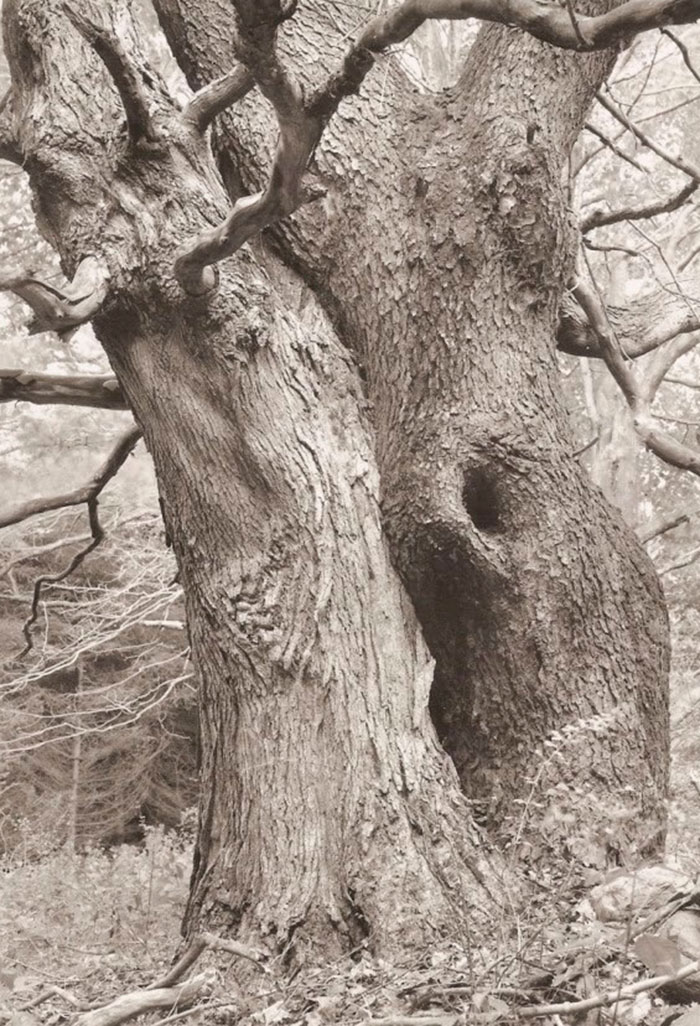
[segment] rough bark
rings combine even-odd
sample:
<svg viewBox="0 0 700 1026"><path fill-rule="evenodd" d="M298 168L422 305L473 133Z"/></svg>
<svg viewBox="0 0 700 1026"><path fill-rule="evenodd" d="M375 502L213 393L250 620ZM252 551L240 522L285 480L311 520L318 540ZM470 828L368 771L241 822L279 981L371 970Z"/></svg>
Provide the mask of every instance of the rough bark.
<svg viewBox="0 0 700 1026"><path fill-rule="evenodd" d="M432 662L385 548L378 512L378 481L362 395L354 366L320 322L304 326L289 312L284 275L249 252L222 268L218 289L204 298L186 296L172 276L177 247L225 214L227 202L206 145L150 76L123 74L135 104L142 81L149 109L149 139L125 136L120 102L104 68L65 19L59 0L6 0L3 11L4 38L12 75L14 124L34 193L38 223L59 252L68 278L85 254L96 254L108 272L108 296L93 323L154 460L166 524L178 560L202 699L202 816L186 927L192 933L204 922L300 957L308 950L328 956L368 935L385 954L404 952L437 936L459 937L492 910L493 874L452 765L438 746L428 712ZM101 5L103 20L114 11L128 25L125 7L116 3Z"/></svg>
<svg viewBox="0 0 700 1026"><path fill-rule="evenodd" d="M314 290L364 369L377 443L384 521L394 563L402 575L437 664L431 706L441 739L457 765L466 793L488 806L489 823L508 832L513 823L513 799L529 794L543 741L567 726L564 781L601 796L601 806L633 805L628 840L632 848L659 843L667 769L667 627L662 595L651 564L637 542L577 467L559 389L554 354L560 304L574 273L575 237L566 207L567 158L596 90L612 66L613 55L568 56L510 29L486 28L479 36L458 86L434 99L411 94L397 67L386 66L329 128L314 158L328 194L319 209L308 208L269 234L269 242ZM161 21L191 84L200 84L225 70L234 56L225 10L217 4L155 0ZM259 187L274 131L253 96L225 121L218 139L221 166L232 194ZM319 2L287 26L282 44L302 79L308 79L308 54L334 56L330 42L353 16Z"/></svg>

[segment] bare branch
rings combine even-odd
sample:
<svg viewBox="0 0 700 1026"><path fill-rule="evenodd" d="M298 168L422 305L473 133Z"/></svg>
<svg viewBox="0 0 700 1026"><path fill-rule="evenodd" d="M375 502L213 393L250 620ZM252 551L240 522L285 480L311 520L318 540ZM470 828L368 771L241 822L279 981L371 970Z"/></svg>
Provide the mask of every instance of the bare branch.
<svg viewBox="0 0 700 1026"><path fill-rule="evenodd" d="M679 209L696 191L700 184L700 180L691 179L679 192L669 199L649 204L643 207L637 208L632 207L610 212L599 209L594 211L583 218L580 228L584 233L603 226L617 223L628 220L638 220L650 218Z"/></svg>
<svg viewBox="0 0 700 1026"><path fill-rule="evenodd" d="M697 509L675 514L670 518L654 522L638 532L639 540L644 544L678 527L690 522L691 518L695 517L700 513L700 509Z"/></svg>
<svg viewBox="0 0 700 1026"><path fill-rule="evenodd" d="M583 128L602 142L604 148L608 148L618 157L628 163L640 172L644 172L643 166L633 157L627 154L617 145L615 141L606 136L603 132L591 123L586 123ZM584 165L583 161L576 170L577 175Z"/></svg>
<svg viewBox="0 0 700 1026"><path fill-rule="evenodd" d="M700 476L700 453L659 429L650 411L648 397L640 386L632 365L625 357L610 328L610 317L596 292L580 282L576 288L577 298L586 312L592 329L597 338L605 362L623 394L633 414L635 430L646 447L665 462L679 469L687 470Z"/></svg>
<svg viewBox="0 0 700 1026"><path fill-rule="evenodd" d="M700 557L700 546L689 552L678 561L660 570L658 575L663 576L676 570L684 568L696 562Z"/></svg>
<svg viewBox="0 0 700 1026"><path fill-rule="evenodd" d="M625 114L612 99L599 92L596 99L617 121L635 135L639 141L667 163L681 171L696 182L700 182L700 168L681 157L674 156L664 147L653 139Z"/></svg>
<svg viewBox="0 0 700 1026"><path fill-rule="evenodd" d="M694 66L688 49L682 41L676 35L666 28L662 28L661 32L673 41L680 52L686 66L696 80L700 83L700 75Z"/></svg>
<svg viewBox="0 0 700 1026"><path fill-rule="evenodd" d="M0 516L0 529L23 521L34 515L56 509L83 504L97 498L108 482L114 477L136 445L141 436L141 430L133 426L121 436L106 461L89 482L70 492L46 498L36 498L20 505Z"/></svg>
<svg viewBox="0 0 700 1026"><path fill-rule="evenodd" d="M16 369L0 369L0 402L23 401L42 405L47 404L81 406L114 410L125 410L129 408L116 378L112 375L54 375Z"/></svg>
<svg viewBox="0 0 700 1026"><path fill-rule="evenodd" d="M660 386L671 368L681 357L694 349L700 342L700 335L696 334L679 335L666 343L656 351L651 359L651 364L646 373L644 386L646 399L650 402L654 399Z"/></svg>
<svg viewBox="0 0 700 1026"><path fill-rule="evenodd" d="M19 275L0 278L0 291L12 291L23 299L34 311L35 316L28 326L31 334L46 331L55 331L67 342L78 326L91 320L100 308L107 294L109 279L107 269L96 256L87 256L80 263L70 284L62 288L51 285L33 276L31 271Z"/></svg>
<svg viewBox="0 0 700 1026"><path fill-rule="evenodd" d="M250 961L263 968L269 956L266 952L248 946L233 940L220 937L207 931L195 937L178 961L174 964L165 977L152 984L149 990L172 986L197 960L205 949L225 951L236 956Z"/></svg>
<svg viewBox="0 0 700 1026"><path fill-rule="evenodd" d="M631 0L606 13L593 17L576 13L572 8L530 0L502 0L497 5L490 0L405 0L385 13L377 16L366 25L346 55L341 68L331 77L315 99L315 109L331 117L341 99L357 91L373 62L373 55L404 41L427 19L457 19L474 18L517 27L544 41L562 48L581 51L601 50L627 40L639 32L671 24L685 24L695 21L700 15L700 7L696 0Z"/></svg>
<svg viewBox="0 0 700 1026"><path fill-rule="evenodd" d="M695 390L700 390L700 382L691 381L686 379L678 378L668 376L664 378L664 384L673 384L689 388Z"/></svg>
<svg viewBox="0 0 700 1026"><path fill-rule="evenodd" d="M25 646L20 655L20 659L30 652L33 646L32 629L38 617L40 601L44 585L58 583L68 577L102 541L104 537L104 531L99 519L97 496L88 498L87 505L91 535L88 544L74 555L64 569L56 574L50 575L42 575L35 580L34 584L30 614L23 625L22 630L25 640Z"/></svg>
<svg viewBox="0 0 700 1026"><path fill-rule="evenodd" d="M68 3L63 3L63 10L67 18L86 42L103 62L119 93L126 116L129 137L132 144L137 147L142 142L152 143L156 141L157 136L149 111L147 99L137 72L119 39L108 29L91 21L84 13L77 11Z"/></svg>
<svg viewBox="0 0 700 1026"><path fill-rule="evenodd" d="M216 116L221 113L228 107L243 98L255 86L255 78L246 67L239 66L200 89L192 98L183 112L183 118L199 132L203 134Z"/></svg>

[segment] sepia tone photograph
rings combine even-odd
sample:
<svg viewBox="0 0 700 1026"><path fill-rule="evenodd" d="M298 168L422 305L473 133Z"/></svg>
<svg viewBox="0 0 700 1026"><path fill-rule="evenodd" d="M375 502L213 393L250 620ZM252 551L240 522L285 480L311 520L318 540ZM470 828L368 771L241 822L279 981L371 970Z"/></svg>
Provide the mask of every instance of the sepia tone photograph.
<svg viewBox="0 0 700 1026"><path fill-rule="evenodd" d="M0 1026L700 1026L700 0L0 0Z"/></svg>

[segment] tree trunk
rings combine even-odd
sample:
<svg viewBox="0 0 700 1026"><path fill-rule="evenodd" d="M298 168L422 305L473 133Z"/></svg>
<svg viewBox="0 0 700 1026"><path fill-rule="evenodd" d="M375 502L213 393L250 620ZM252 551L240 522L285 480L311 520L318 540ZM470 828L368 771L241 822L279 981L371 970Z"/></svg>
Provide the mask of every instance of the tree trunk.
<svg viewBox="0 0 700 1026"><path fill-rule="evenodd" d="M93 322L154 459L166 526L178 560L201 691L202 792L199 835L186 928L190 933L205 922L297 957L346 950L367 935L388 956L481 927L493 911L494 875L450 761L437 744L427 708L433 665L384 545L378 510L378 478L356 370L318 315L303 324L288 311L291 293L282 270L245 252L222 268L218 290L201 297L186 296L172 277L176 247L226 214L227 202L204 141L184 125L180 111L153 88L155 137L142 149L127 146L122 112L106 72L63 17L59 0L6 0L3 24L13 83L13 112L40 224L70 274L86 253L96 256L110 271L109 295ZM101 17L127 19L125 6L103 4Z"/></svg>
<svg viewBox="0 0 700 1026"><path fill-rule="evenodd" d="M548 813L555 784L566 788L581 832L592 819L616 839L626 856L662 843L668 760L668 634L662 593L647 555L576 464L554 357L559 302L574 275L576 240L565 189L568 157L595 93L612 66L613 55L566 55L512 29L483 28L458 85L437 98L414 95L395 66L385 67L331 125L315 157L328 196L270 233L269 242L314 290L364 370L377 446L384 524L393 560L408 590L437 666L430 705L440 738L457 766L465 792L482 805L489 824L506 835L522 828L520 805L537 788L538 805ZM231 39L216 3L202 3L183 17L179 0L155 0L161 23L192 85L220 75L233 61ZM251 98L226 119L218 139L219 161L231 192L261 187L267 156L259 141L275 137L266 114ZM353 17L334 6L332 28L315 9L286 25L281 45L308 86L319 74L307 55L335 60L331 42ZM543 747L555 743L561 759L543 762Z"/></svg>

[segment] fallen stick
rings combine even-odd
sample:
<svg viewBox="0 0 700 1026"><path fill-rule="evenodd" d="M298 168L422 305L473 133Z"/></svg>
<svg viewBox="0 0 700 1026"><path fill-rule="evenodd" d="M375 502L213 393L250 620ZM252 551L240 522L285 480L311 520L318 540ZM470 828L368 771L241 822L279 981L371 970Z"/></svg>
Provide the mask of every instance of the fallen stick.
<svg viewBox="0 0 700 1026"><path fill-rule="evenodd" d="M123 995L106 1005L78 1016L73 1026L114 1026L149 1011L159 1009L180 1010L194 1003L211 992L214 982L214 973L204 972L175 987L133 991Z"/></svg>
<svg viewBox="0 0 700 1026"><path fill-rule="evenodd" d="M608 1006L633 998L638 994L650 990L657 989L670 983L684 979L700 970L700 960L695 960L673 973L645 979L624 987L619 987L607 992L576 1001L545 1005L534 1005L517 1008L517 1016L524 1018L532 1018L557 1014L569 1014L583 1012L594 1008Z"/></svg>

